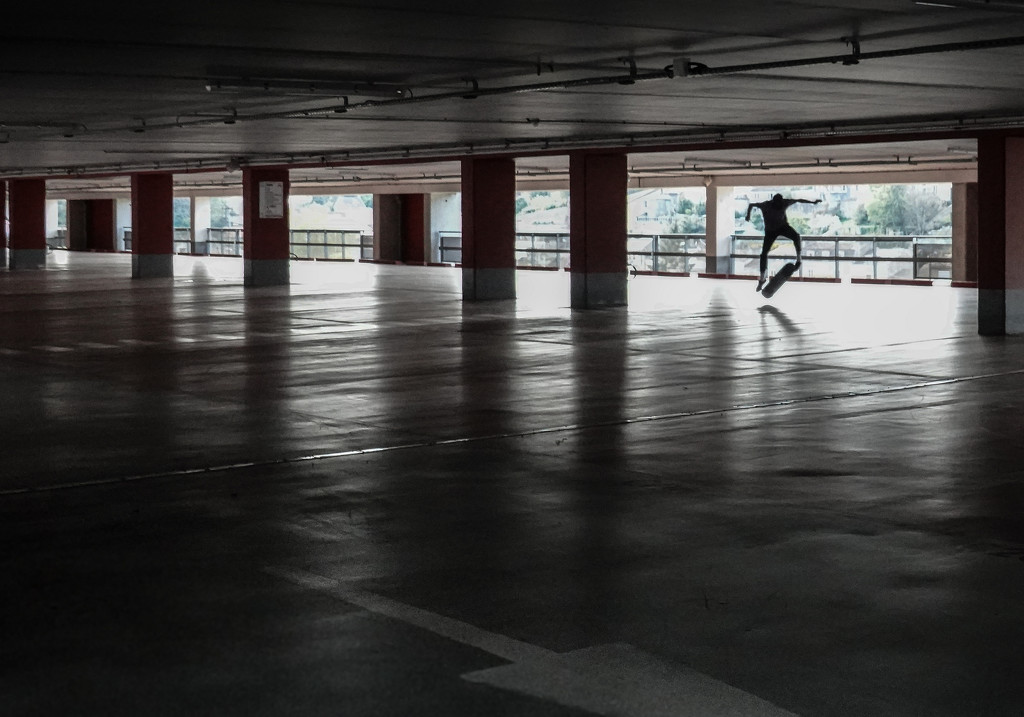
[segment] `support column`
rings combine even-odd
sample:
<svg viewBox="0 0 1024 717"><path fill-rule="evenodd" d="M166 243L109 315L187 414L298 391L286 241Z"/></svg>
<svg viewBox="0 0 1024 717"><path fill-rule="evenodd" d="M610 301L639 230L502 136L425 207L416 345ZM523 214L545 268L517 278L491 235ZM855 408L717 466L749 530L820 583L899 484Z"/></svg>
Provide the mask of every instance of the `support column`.
<svg viewBox="0 0 1024 717"><path fill-rule="evenodd" d="M193 240L193 252L200 255L209 255L209 234L212 221L211 201L209 197L192 196L190 201L191 229Z"/></svg>
<svg viewBox="0 0 1024 717"><path fill-rule="evenodd" d="M954 282L977 282L978 202L978 183L959 183L952 186L952 278Z"/></svg>
<svg viewBox="0 0 1024 717"><path fill-rule="evenodd" d="M1020 199L1024 194L1024 138L997 136L982 136L978 142L979 235L978 240L979 333L985 335L1024 334L1024 208Z"/></svg>
<svg viewBox="0 0 1024 717"><path fill-rule="evenodd" d="M116 209L115 247L117 251L131 251L130 233L132 224L132 204L130 198L118 198L115 205ZM126 243L126 234L130 236Z"/></svg>
<svg viewBox="0 0 1024 717"><path fill-rule="evenodd" d="M289 175L287 168L246 167L243 171L243 237L244 283L248 286L286 285L290 283L290 240L288 211Z"/></svg>
<svg viewBox="0 0 1024 717"><path fill-rule="evenodd" d="M402 208L401 195L395 194L375 194L373 200L373 234L374 238L373 253L373 259L379 261L397 261L401 259Z"/></svg>
<svg viewBox="0 0 1024 717"><path fill-rule="evenodd" d="M456 234L461 236L462 219L459 195L455 193L430 194L430 239L429 262L440 262L450 258L441 254L441 234Z"/></svg>
<svg viewBox="0 0 1024 717"><path fill-rule="evenodd" d="M576 308L592 308L625 305L627 301L627 159L625 154L600 154L580 151L570 154L570 255L571 307Z"/></svg>
<svg viewBox="0 0 1024 717"><path fill-rule="evenodd" d="M156 278L173 276L173 177L171 173L132 174L131 188L132 202L132 278Z"/></svg>
<svg viewBox="0 0 1024 717"><path fill-rule="evenodd" d="M67 238L66 234L67 226L64 227L65 233L62 237L59 226L60 206L60 200L54 199L47 199L45 203L45 229L47 244L54 247L60 246L67 247ZM65 209L68 203L65 200Z"/></svg>
<svg viewBox="0 0 1024 717"><path fill-rule="evenodd" d="M735 228L735 220L733 194L733 187L721 187L713 183L706 187L706 272L714 274L730 274L732 270L731 261L732 239Z"/></svg>
<svg viewBox="0 0 1024 717"><path fill-rule="evenodd" d="M516 295L515 268L515 161L509 158L467 159L462 161L462 251L463 299L470 300L514 299Z"/></svg>
<svg viewBox="0 0 1024 717"><path fill-rule="evenodd" d="M430 242L430 210L431 206L429 194L402 194L402 216L401 257L404 262L410 264L426 264L429 256Z"/></svg>
<svg viewBox="0 0 1024 717"><path fill-rule="evenodd" d="M67 201L67 247L73 251L110 252L115 250L116 203L114 199L80 199Z"/></svg>
<svg viewBox="0 0 1024 717"><path fill-rule="evenodd" d="M12 270L45 268L47 253L45 225L46 209L46 187L44 179L11 179L9 183L10 216L9 265Z"/></svg>
<svg viewBox="0 0 1024 717"><path fill-rule="evenodd" d="M7 247L8 243L7 230L7 184L5 180L0 180L0 262L6 267L7 257Z"/></svg>

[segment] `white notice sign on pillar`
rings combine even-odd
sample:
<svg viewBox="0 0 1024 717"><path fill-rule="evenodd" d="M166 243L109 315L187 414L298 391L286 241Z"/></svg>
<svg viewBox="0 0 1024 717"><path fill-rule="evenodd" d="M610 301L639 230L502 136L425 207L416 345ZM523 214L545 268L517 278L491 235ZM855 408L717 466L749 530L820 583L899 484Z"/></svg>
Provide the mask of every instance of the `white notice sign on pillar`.
<svg viewBox="0 0 1024 717"><path fill-rule="evenodd" d="M283 182L275 181L265 181L259 183L259 218L284 218L284 186Z"/></svg>

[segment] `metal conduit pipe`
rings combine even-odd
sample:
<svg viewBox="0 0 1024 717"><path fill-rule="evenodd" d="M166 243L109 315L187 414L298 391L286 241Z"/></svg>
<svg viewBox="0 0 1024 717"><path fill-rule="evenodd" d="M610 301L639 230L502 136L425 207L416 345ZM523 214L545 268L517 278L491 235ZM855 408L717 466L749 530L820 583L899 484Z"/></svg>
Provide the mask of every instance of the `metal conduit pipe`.
<svg viewBox="0 0 1024 717"><path fill-rule="evenodd" d="M482 87L474 80L472 88L416 96L411 90L403 97L384 99L371 99L350 103L347 96L342 103L304 110L286 110L247 114L235 114L212 117L178 118L173 122L151 123L142 128L135 126L96 131L90 133L118 132L127 129L136 131L282 119L315 119L362 109L389 107L462 99L470 100L484 97L613 85L629 85L641 82L682 77L700 77L840 63L850 65L877 59L989 49L997 49L1024 45L1024 36L939 44L864 53L860 51L859 42L855 39L846 39L853 47L853 51L846 54L725 66L714 68L682 58L660 70L637 71L634 64L628 73L488 88Z"/></svg>
<svg viewBox="0 0 1024 717"><path fill-rule="evenodd" d="M848 39L854 49L850 53L812 58L752 63L714 68L698 63L681 60L687 63L681 73L673 64L673 74L677 77L694 77L733 74L766 70L839 63L851 65L870 60L932 54L937 54L1012 47L1024 45L1024 37L1018 36L996 39L937 44L863 53L856 39Z"/></svg>
<svg viewBox="0 0 1024 717"><path fill-rule="evenodd" d="M476 83L472 89L444 93L379 100L366 100L362 102L322 108L316 110L280 115L292 117L316 116L365 107L383 107L460 98L471 99L487 96L569 89L617 84L626 85L647 81L678 77L697 77L839 63L850 65L876 59L1024 46L1024 35L997 39L938 44L863 53L857 39L847 39L853 48L852 52L838 55L727 66L712 68L700 63L687 62L686 68L680 74L672 64L661 70L639 72L633 67L631 73L490 88L480 88Z"/></svg>
<svg viewBox="0 0 1024 717"><path fill-rule="evenodd" d="M960 164L967 166L974 166L975 158L959 158L925 159L916 159L912 158L884 160L879 159L814 162L772 163L752 163L746 166L726 165L713 165L696 163L690 166L667 167L638 170L630 169L630 173L638 176L653 175L669 175L687 173L721 172L726 173L746 173L784 169L802 169L813 170L855 167L927 166L932 165L944 166Z"/></svg>

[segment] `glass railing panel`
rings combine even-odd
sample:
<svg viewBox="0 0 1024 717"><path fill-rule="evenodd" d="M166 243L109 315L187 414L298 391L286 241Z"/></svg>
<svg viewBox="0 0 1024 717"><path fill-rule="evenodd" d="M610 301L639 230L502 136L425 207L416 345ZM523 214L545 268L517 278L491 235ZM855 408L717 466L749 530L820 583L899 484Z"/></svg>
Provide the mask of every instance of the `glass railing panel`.
<svg viewBox="0 0 1024 717"><path fill-rule="evenodd" d="M904 262L880 260L876 262L876 278L886 280L910 280L914 278L914 269L913 262Z"/></svg>
<svg viewBox="0 0 1024 717"><path fill-rule="evenodd" d="M913 258L913 239L900 240L880 239L875 241L876 256L882 258Z"/></svg>
<svg viewBox="0 0 1024 717"><path fill-rule="evenodd" d="M872 257L874 251L873 244L873 240L860 240L842 239L837 242L837 255L841 257Z"/></svg>

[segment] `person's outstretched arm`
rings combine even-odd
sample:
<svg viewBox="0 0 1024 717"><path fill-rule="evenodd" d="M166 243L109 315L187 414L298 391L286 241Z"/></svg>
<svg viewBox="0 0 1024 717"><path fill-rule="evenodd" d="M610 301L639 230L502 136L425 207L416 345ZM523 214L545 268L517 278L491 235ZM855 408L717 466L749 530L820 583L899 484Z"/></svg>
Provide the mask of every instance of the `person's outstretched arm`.
<svg viewBox="0 0 1024 717"><path fill-rule="evenodd" d="M813 200L800 199L791 200L795 203L819 204L823 200L819 199Z"/></svg>
<svg viewBox="0 0 1024 717"><path fill-rule="evenodd" d="M753 207L757 205L749 203L748 202L748 206L746 210L745 220L750 222L751 212Z"/></svg>

